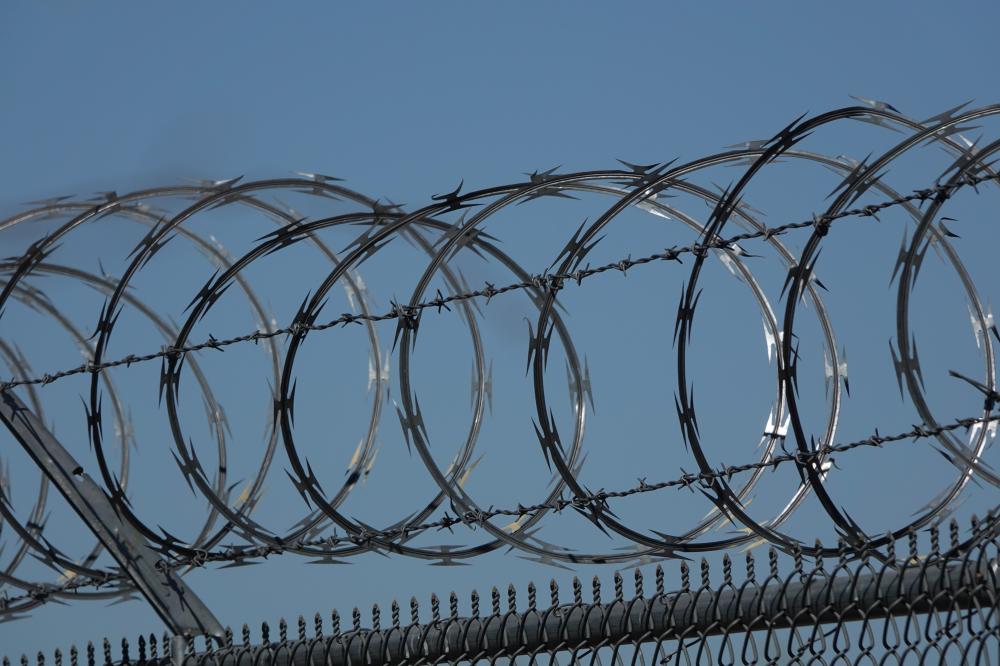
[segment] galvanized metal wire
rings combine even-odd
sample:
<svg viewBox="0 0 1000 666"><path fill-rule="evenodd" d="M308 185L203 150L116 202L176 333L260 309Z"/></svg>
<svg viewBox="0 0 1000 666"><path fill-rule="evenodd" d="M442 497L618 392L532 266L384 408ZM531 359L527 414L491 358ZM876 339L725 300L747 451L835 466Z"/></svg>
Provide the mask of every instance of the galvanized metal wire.
<svg viewBox="0 0 1000 666"><path fill-rule="evenodd" d="M1000 333L952 242L943 207L957 194L1000 182L995 165L1000 143L971 142L963 135L969 123L1000 115L1000 104L969 110L957 107L924 121L910 119L881 103L797 119L768 141L755 141L694 161L571 173L533 172L526 181L463 193L461 186L412 211L353 192L321 173L243 183L239 179L101 195L98 200L52 199L0 221L0 233L51 220L58 226L0 265L0 316L16 301L56 322L85 353L85 363L37 375L17 346L0 337L0 357L14 375L0 383L0 396L18 394L41 415L45 387L73 376L87 380L86 431L97 463L97 476L117 514L161 555L157 567L173 572L288 553L326 561L377 551L435 562L469 559L507 547L549 562L628 564L639 559L728 550L760 539L793 556L815 558L821 574L824 559L879 560L885 574L899 571L886 549L944 518L973 481L995 493L1000 477L981 457L996 433L998 393L993 345ZM672 333L677 367L675 402L680 434L697 467L669 480L640 480L630 488L591 491L579 478L587 404L594 406L589 368L577 350L558 307L561 294L598 276L666 262L686 270ZM907 430L837 444L836 431L847 376L815 273L816 258L835 221L876 219L890 209L902 211L915 225L897 260L896 328L890 350L901 394L905 390L921 421ZM713 466L701 437L690 379L691 342L705 264L714 256L748 286L761 309L769 351L777 359L775 399L756 461ZM529 323L528 371L534 390L534 428L553 480L545 498L484 507L460 483L474 466L478 433L493 395L491 375L475 309L513 292L526 295L536 319ZM690 657L684 634L647 627L651 606L621 600L613 622L601 604L591 604L577 628L584 636L570 648L546 638L528 648L529 624L547 636L551 633L539 614L508 612L500 622L461 625L461 657L448 645L458 629L383 630L357 628L348 642L327 645L324 660L390 664L427 648L430 635L441 652L421 658L456 660L562 652L589 649L587 659L652 642L654 660ZM377 387L367 431L338 490L324 491L293 430L297 361L307 336L347 326L361 326L373 350L370 373ZM211 507L195 537L183 540L160 530L129 503L129 447L113 462L104 425L129 430L127 402L108 371L160 360L159 388L181 477ZM984 368L977 378L954 374L984 398L981 412L944 421L931 412L909 321L910 295L926 251L933 246L960 278ZM930 443L957 473L947 490L884 535L866 534L824 485L836 454L910 440ZM0 616L14 618L50 600L119 598L134 591L124 571L97 564L103 546L95 545L83 558L66 555L44 523L49 483L44 477L27 519L14 511L0 482L0 526L9 526L17 540L14 555L0 573L0 585L20 591L0 597ZM474 352L470 433L447 471L435 463L412 377L413 350L424 316L453 310L468 329ZM261 464L239 500L227 488L225 414L196 352L226 350L246 343L262 346L269 353L274 415ZM394 322L400 429L437 488L422 510L380 527L347 516L341 505L374 465L376 434L387 402L388 366L380 353L377 323ZM582 224L546 270L529 272L503 251L485 224L509 207L544 197L555 202L583 194L608 197L612 203L596 220ZM842 177L826 210L804 220L768 227L742 198L750 181L780 160L821 164ZM270 321L249 277L258 259L305 244L318 248L330 270L284 326ZM130 288L164 247L190 242L217 268L176 324L142 301ZM615 217L632 208L679 221L698 234L697 242L591 266L587 258ZM698 490L716 509L683 534L651 534L617 518L611 502L667 488ZM79 231L107 218L140 224L146 232L115 277L58 263L56 251ZM429 260L409 299L376 313L360 270L395 237L411 242ZM815 306L831 389L824 424L806 428L797 391L798 361L796 317L804 302ZM811 133L843 121L858 121L901 132L901 139L881 155L860 162L807 151L799 145ZM535 524L569 508L632 546L627 552L576 552L529 537ZM219 209L260 212L278 226L237 257L195 230L191 220ZM283 449L290 466L288 477L307 508L293 528L278 532L258 523L254 515L275 457ZM37 277L64 277L106 294L92 337L73 323L36 285ZM882 176L902 156L928 143L946 150L951 163L930 186L904 194L890 187ZM241 335L196 337L195 331L233 285L243 291L259 326ZM787 504L766 520L748 516L744 503L767 470L791 464L801 479ZM557 430L544 383L553 334L565 351L575 430L564 438ZM219 453L215 468L202 462L188 438L180 408L182 379L203 398ZM159 348L117 357L109 353L120 313L127 308L145 318L171 342ZM833 546L805 542L782 527L809 494L815 497L844 543ZM782 307L772 307L748 264L750 243L767 244L787 272ZM472 289L453 260L461 252L474 252L513 273L514 281ZM308 220L274 198L289 192L347 203L350 212ZM692 623L697 650L714 649L716 657L754 652L745 641L736 652L728 631ZM736 183L719 192L695 184L694 175L719 164L747 167ZM417 536L457 528L477 530L481 543L457 548L418 544ZM16 574L29 553L66 577L58 584L28 580ZM255 654L253 663L299 663L305 642ZM732 633L751 637L761 621L783 631L787 620L771 606L766 619L738 620ZM706 202L712 212L703 222L670 205L674 193ZM344 286L354 310L331 318L321 318L335 285ZM325 229L363 229L349 246L338 252L322 240ZM815 624L847 612L840 606L818 609L800 608ZM552 635L564 636L574 615L556 606L545 616L561 618ZM625 608L641 608L642 636L607 627L635 625ZM178 212L163 214L151 205L160 199L191 200ZM800 252L792 252L781 240L796 230L806 239ZM216 651L202 658L234 664L249 657ZM708 536L727 521L744 528L738 536ZM495 645L476 653L495 623ZM859 619L894 615L882 606ZM516 518L513 529L492 522L497 517ZM860 197L873 192L882 198L861 206ZM913 608L938 611L921 600ZM659 646L675 640L670 654Z"/></svg>

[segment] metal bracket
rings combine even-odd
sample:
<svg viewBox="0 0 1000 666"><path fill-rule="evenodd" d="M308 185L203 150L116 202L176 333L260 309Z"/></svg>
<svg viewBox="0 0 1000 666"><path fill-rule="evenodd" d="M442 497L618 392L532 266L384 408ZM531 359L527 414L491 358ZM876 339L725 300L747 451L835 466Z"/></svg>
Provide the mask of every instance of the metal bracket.
<svg viewBox="0 0 1000 666"><path fill-rule="evenodd" d="M106 495L30 409L11 391L0 391L0 419L114 558L175 636L211 635L221 641L224 634L222 626L208 608L170 568L156 566L161 558L137 530L117 513Z"/></svg>

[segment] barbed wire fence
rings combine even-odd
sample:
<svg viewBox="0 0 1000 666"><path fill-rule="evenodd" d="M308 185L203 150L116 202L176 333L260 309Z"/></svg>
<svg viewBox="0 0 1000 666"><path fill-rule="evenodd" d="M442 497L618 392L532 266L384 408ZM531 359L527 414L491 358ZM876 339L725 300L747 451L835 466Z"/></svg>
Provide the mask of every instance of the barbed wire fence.
<svg viewBox="0 0 1000 666"><path fill-rule="evenodd" d="M941 549L936 531L971 483L996 491L1000 478L983 459L1000 419L991 336L1000 341L991 313L957 254L942 209L956 194L1000 181L993 167L1000 144L968 141L967 124L1000 114L1000 106L952 109L920 123L877 101L795 121L775 136L683 164L624 165L624 169L569 173L535 172L524 182L464 193L461 186L413 212L357 193L320 174L247 182L237 179L104 195L97 201L54 198L0 222L0 231L69 217L3 265L0 318L13 302L52 318L86 353L82 365L36 374L19 348L0 339L0 354L14 375L0 384L0 419L45 474L27 521L14 511L6 481L0 484L0 520L19 540L0 584L20 591L0 598L0 615L14 619L50 601L121 598L139 591L169 627L170 639L140 639L137 659L125 644L117 659L105 641L103 663L168 660L225 663L431 663L506 658L683 663L800 663L941 657L990 664L998 651L996 514L973 523L964 541L952 522L950 548ZM585 602L577 580L572 604L562 604L553 582L549 610L539 610L534 586L528 589L528 611L517 611L513 587L505 614L495 590L486 616L474 596L468 617L460 617L452 594L446 620L433 600L430 622L421 622L416 605L405 628L394 604L391 629L383 630L377 606L367 629L356 610L352 629L342 632L337 618L328 637L318 619L310 639L300 618L297 638L289 639L283 622L274 643L265 624L259 645L252 645L246 628L242 648L182 580L185 571L215 563L238 564L282 553L328 561L374 552L438 561L466 560L508 547L549 562L619 565L735 548L769 542L769 577L758 585L750 557L746 582L736 587L727 555L722 586L712 586L705 564L700 587L692 587L685 563L680 590L668 592L658 567L655 596L645 598L638 568L634 598L626 602L618 573L613 602ZM631 488L591 491L579 479L586 405L593 402L589 368L576 351L559 308L559 295L598 276L670 261L689 269L673 326L679 378L674 400L682 438L699 468L670 480L639 479ZM376 391L370 424L338 492L328 494L295 442L295 360L309 334L360 325L372 342L370 378L380 389L388 384L388 360L380 356L375 324L393 322L400 398L395 407L406 445L419 453L439 491L423 510L380 529L345 515L340 506L374 465L376 434L386 395ZM905 430L844 442L834 441L836 414L848 380L819 291L815 259L835 222L877 219L889 209L902 209L916 225L898 258L897 347L890 346L901 394L904 386L922 422ZM756 462L712 466L702 441L689 380L688 357L703 265L714 255L751 288L764 314L768 352L776 357L778 393ZM538 319L529 325L528 370L535 389L534 428L553 480L544 501L481 507L462 486L475 463L479 425L492 398L492 374L478 332L475 309L514 292L527 295ZM127 447L116 470L103 429L106 421L127 432L128 413L108 371L159 360L159 393L168 417L176 462L187 484L209 502L210 512L196 540L185 542L140 517L129 500ZM930 247L940 251L961 278L986 370L980 379L952 373L983 396L982 411L941 422L930 412L909 320L908 297ZM952 485L905 523L881 535L868 535L832 498L825 485L835 454L917 441L931 443L959 473ZM436 466L410 374L411 355L425 315L453 311L469 328L474 348L472 430L448 471ZM273 359L273 423L261 468L236 499L226 477L225 417L196 355L249 343L264 347ZM506 208L537 199L557 201L586 193L612 197L614 204L593 222L581 225L547 270L530 274L501 249L485 223ZM767 227L742 197L756 174L782 159L818 163L842 174L828 209L805 220ZM247 276L255 261L302 243L313 243L328 259L332 269L284 327L269 320ZM177 238L193 243L218 269L192 299L181 324L167 321L130 291L137 275ZM615 217L630 208L680 221L698 233L698 242L593 266L585 261ZM70 234L107 217L138 222L148 229L119 277L90 273L51 260ZM823 332L832 411L824 436L810 438L798 403L797 309L812 302ZM611 502L671 488L698 490L717 509L685 534L647 534L619 519ZM39 390L75 375L88 380L87 433L99 472L93 480L45 425ZM410 299L376 314L359 268L395 238L404 238L430 258ZM857 161L805 151L797 145L814 131L847 119L901 131L904 138L877 158ZM231 206L261 212L279 224L238 257L191 229L195 216ZM634 545L628 552L582 553L535 538L531 530L546 516L570 511ZM309 509L291 531L273 532L252 518L279 446L289 459L288 478ZM67 277L107 294L92 336L80 330L31 281L46 274ZM85 558L71 558L51 542L43 518L51 482L99 539ZM931 186L905 193L892 190L881 178L899 156L928 143L945 148L953 161ZM185 372L200 390L221 451L216 470L207 469L188 440L179 406ZM243 291L260 325L243 335L194 338L195 330L233 284ZM553 334L564 349L576 426L570 440L560 437L544 387ZM744 507L764 471L787 465L794 466L801 480L790 501L767 520L753 519ZM172 342L156 350L113 357L108 349L120 315L126 307L141 312ZM746 266L750 241L768 243L785 262L784 313L780 318ZM810 494L816 497L841 539L835 546L804 542L780 528ZM514 282L471 288L453 259L463 251L493 259L517 276ZM311 220L264 196L286 192L349 203L354 211ZM416 537L462 527L478 531L490 541L466 547L416 545ZM731 187L715 191L695 184L693 174L720 163L747 167ZM64 577L56 583L25 580L15 573L28 553ZM671 205L672 192L704 200L713 211L704 224ZM354 310L323 321L323 311L335 285L344 286ZM319 232L360 227L363 231L341 253L328 248ZM165 216L148 203L168 196L193 200L181 212ZM698 538L729 521L744 530L736 536L707 541ZM796 255L781 240L795 230L809 237ZM793 572L782 578L776 569L780 550L792 557ZM930 530L930 551L916 551L919 530ZM216 642L198 652L191 639L203 634ZM899 559L894 552L899 540L908 540L911 553ZM117 567L95 566L102 551L116 560ZM878 203L856 205L866 192L882 195ZM97 663L92 645L83 659ZM727 223L745 230L728 235ZM428 296L436 277L443 286ZM927 630L909 633L925 619Z"/></svg>

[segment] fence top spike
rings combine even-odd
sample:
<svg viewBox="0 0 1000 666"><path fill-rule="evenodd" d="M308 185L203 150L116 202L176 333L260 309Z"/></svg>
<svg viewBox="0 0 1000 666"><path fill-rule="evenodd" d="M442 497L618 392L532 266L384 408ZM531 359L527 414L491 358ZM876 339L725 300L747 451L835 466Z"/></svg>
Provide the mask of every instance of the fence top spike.
<svg viewBox="0 0 1000 666"><path fill-rule="evenodd" d="M745 553L745 558L746 576L748 580L753 581L755 578L755 559L751 550Z"/></svg>
<svg viewBox="0 0 1000 666"><path fill-rule="evenodd" d="M824 558L823 554L825 549L822 542L819 538L816 538L814 544L814 548L816 552L815 557L815 567L820 570L823 570Z"/></svg>
<svg viewBox="0 0 1000 666"><path fill-rule="evenodd" d="M440 604L439 599L436 594L431 594L431 606L432 622L436 622L440 621Z"/></svg>
<svg viewBox="0 0 1000 666"><path fill-rule="evenodd" d="M847 540L840 535L837 540L838 555L838 559L841 564L845 563L848 559L850 550ZM867 549L866 545L862 551L863 554Z"/></svg>
<svg viewBox="0 0 1000 666"><path fill-rule="evenodd" d="M776 550L773 546L768 548L769 573L774 576L777 576L778 572L778 555Z"/></svg>
<svg viewBox="0 0 1000 666"><path fill-rule="evenodd" d="M440 602L438 597L435 593L431 593L430 598L432 613L436 612L439 608Z"/></svg>
<svg viewBox="0 0 1000 666"><path fill-rule="evenodd" d="M317 613L313 617L313 634L318 638L323 635L323 616Z"/></svg>
<svg viewBox="0 0 1000 666"><path fill-rule="evenodd" d="M415 625L419 623L419 605L416 597L411 597L410 603L410 607L411 623Z"/></svg>

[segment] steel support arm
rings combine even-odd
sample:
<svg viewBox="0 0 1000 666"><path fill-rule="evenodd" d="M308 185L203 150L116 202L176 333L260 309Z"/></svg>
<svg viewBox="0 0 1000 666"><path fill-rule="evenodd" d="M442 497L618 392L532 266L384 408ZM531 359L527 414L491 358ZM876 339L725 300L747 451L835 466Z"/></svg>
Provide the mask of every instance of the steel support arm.
<svg viewBox="0 0 1000 666"><path fill-rule="evenodd" d="M138 531L117 513L108 497L38 418L12 391L1 391L0 396L0 419L113 557L175 636L210 635L221 639L224 631L217 619L181 578L168 568L156 567L160 557Z"/></svg>

